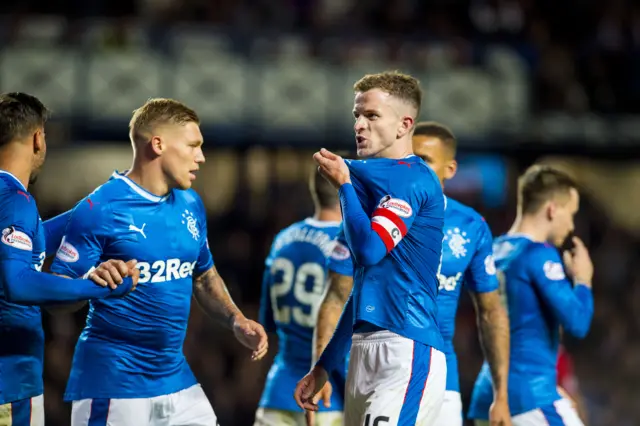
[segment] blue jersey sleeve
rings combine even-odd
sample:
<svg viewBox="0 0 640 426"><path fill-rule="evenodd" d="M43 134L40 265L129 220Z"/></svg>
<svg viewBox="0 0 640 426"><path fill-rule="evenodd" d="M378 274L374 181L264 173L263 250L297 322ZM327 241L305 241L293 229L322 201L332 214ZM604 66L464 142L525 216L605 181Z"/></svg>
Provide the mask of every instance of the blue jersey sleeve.
<svg viewBox="0 0 640 426"><path fill-rule="evenodd" d="M341 226L335 239L335 245L328 259L328 269L341 275L349 276L353 276L354 267L350 252L346 241L343 228Z"/></svg>
<svg viewBox="0 0 640 426"><path fill-rule="evenodd" d="M106 203L93 203L91 198L86 198L76 205L72 211L66 225L64 236L51 266L51 271L57 274L74 278L82 276L98 265L102 256L103 250L107 243L110 232L107 220L110 215L110 206Z"/></svg>
<svg viewBox="0 0 640 426"><path fill-rule="evenodd" d="M271 302L271 297L270 293L271 289L271 279L272 281L271 267L273 259L273 244L269 254L266 259L261 290L260 306L259 315L259 321L263 326L267 332L276 332L276 325L274 319L273 308ZM274 243L275 245L275 238Z"/></svg>
<svg viewBox="0 0 640 426"><path fill-rule="evenodd" d="M494 291L499 288L499 283L496 276L496 268L493 255L492 246L492 235L487 223L483 219L479 219L479 225L476 250L465 273L465 283L468 287L469 291L476 293L482 293Z"/></svg>
<svg viewBox="0 0 640 426"><path fill-rule="evenodd" d="M530 250L528 261L529 272L541 298L565 331L578 338L583 338L587 333L590 327L594 308L592 292L587 286L578 283L574 286L565 275L564 268L558 253L554 248L540 245Z"/></svg>
<svg viewBox="0 0 640 426"><path fill-rule="evenodd" d="M194 270L194 276L196 277L212 268L214 264L208 241L208 232L206 210L202 201L198 195L196 194L199 207L199 217L200 247L199 255Z"/></svg>
<svg viewBox="0 0 640 426"><path fill-rule="evenodd" d="M67 222L71 214L71 210L70 210L46 221L43 224L45 232L46 248L46 257L56 254L56 253L62 241L66 227Z"/></svg>
<svg viewBox="0 0 640 426"><path fill-rule="evenodd" d="M343 224L346 238L355 262L362 266L375 265L405 237L422 205L422 194L417 191L401 191L396 194L392 193L383 197L374 211L370 219L364 211L353 186L349 183L342 185L339 192L343 216ZM396 186L402 188L413 188L413 186L398 181Z"/></svg>
<svg viewBox="0 0 640 426"><path fill-rule="evenodd" d="M3 208L0 213L0 225L2 232L0 247L0 286L6 300L15 303L30 305L37 305L51 303L66 303L89 299L123 295L131 289L132 282L130 277L113 292L107 287L101 287L88 280L72 280L36 271L32 265L32 253L33 241L36 237L38 218L37 208L34 201L27 194L23 193L4 199Z"/></svg>

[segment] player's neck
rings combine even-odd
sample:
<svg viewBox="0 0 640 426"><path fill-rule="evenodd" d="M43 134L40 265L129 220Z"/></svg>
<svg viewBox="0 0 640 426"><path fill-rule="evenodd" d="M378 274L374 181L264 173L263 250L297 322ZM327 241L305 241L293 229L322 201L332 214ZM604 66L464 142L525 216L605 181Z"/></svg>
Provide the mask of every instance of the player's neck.
<svg viewBox="0 0 640 426"><path fill-rule="evenodd" d="M375 157L379 158L396 159L400 159L405 158L413 153L411 141L407 144L400 140L397 140L394 144L379 152Z"/></svg>
<svg viewBox="0 0 640 426"><path fill-rule="evenodd" d="M150 164L146 167L140 164L137 164L134 160L134 164L131 169L127 174L127 177L147 191L152 194L160 197L164 196L171 190L167 183L161 170L155 170Z"/></svg>
<svg viewBox="0 0 640 426"><path fill-rule="evenodd" d="M17 147L7 146L4 149L0 150L0 169L9 173L21 182L25 189L28 189L30 178L32 171L31 159L19 152L18 151Z"/></svg>
<svg viewBox="0 0 640 426"><path fill-rule="evenodd" d="M547 242L548 231L546 225L543 223L535 216L524 216L518 215L508 234L522 234L537 242Z"/></svg>
<svg viewBox="0 0 640 426"><path fill-rule="evenodd" d="M316 220L326 222L340 222L342 219L341 211L338 209L331 209L323 208L316 211L313 218Z"/></svg>

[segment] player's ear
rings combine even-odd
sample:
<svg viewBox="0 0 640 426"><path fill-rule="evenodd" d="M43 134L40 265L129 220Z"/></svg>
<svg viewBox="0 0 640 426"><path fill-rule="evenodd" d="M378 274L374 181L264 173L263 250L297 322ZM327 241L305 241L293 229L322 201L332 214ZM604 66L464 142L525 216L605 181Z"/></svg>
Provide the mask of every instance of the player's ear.
<svg viewBox="0 0 640 426"><path fill-rule="evenodd" d="M162 154L165 149L165 147L162 138L158 136L153 136L150 141L150 145L151 149L154 153L155 154L159 156L162 155Z"/></svg>
<svg viewBox="0 0 640 426"><path fill-rule="evenodd" d="M548 220L551 221L555 218L557 210L557 206L555 202L551 201L546 202L545 211Z"/></svg>
<svg viewBox="0 0 640 426"><path fill-rule="evenodd" d="M448 180L453 178L457 172L457 166L458 168L457 162L455 159L451 159L445 166L445 180Z"/></svg>
<svg viewBox="0 0 640 426"><path fill-rule="evenodd" d="M397 137L399 138L403 137L409 133L413 129L414 123L415 121L413 117L408 115L402 116L402 120L397 133Z"/></svg>
<svg viewBox="0 0 640 426"><path fill-rule="evenodd" d="M32 141L33 143L33 150L34 154L45 150L45 140L44 133L43 129L38 129L33 135Z"/></svg>

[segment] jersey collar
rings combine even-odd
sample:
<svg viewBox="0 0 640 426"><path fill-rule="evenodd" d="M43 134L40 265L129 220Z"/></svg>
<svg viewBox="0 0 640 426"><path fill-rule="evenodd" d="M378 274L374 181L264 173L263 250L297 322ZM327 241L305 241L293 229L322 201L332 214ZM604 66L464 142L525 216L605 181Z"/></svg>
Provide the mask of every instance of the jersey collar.
<svg viewBox="0 0 640 426"><path fill-rule="evenodd" d="M148 200L154 202L164 202L169 198L169 194L164 196L158 196L149 192L140 186L125 175L114 171L112 175L112 178L120 180L127 184L127 185L139 195Z"/></svg>
<svg viewBox="0 0 640 426"><path fill-rule="evenodd" d="M339 226L341 222L335 221L321 221L310 217L310 218L305 219L305 223L306 223L312 226L319 227L317 228L330 227Z"/></svg>
<svg viewBox="0 0 640 426"><path fill-rule="evenodd" d="M27 190L21 181L15 176L11 173L7 171L3 170L0 169L0 174L4 174L10 176L25 192L29 192Z"/></svg>

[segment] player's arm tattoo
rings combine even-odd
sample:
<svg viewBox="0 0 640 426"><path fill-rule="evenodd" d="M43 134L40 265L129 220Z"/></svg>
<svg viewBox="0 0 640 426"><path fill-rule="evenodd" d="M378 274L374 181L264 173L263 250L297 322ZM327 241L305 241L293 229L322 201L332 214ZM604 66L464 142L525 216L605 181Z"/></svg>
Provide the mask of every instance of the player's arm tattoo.
<svg viewBox="0 0 640 426"><path fill-rule="evenodd" d="M319 308L316 327L314 333L313 358L314 363L322 353L328 344L335 330L352 289L353 283L353 278L330 271L328 279L328 290Z"/></svg>
<svg viewBox="0 0 640 426"><path fill-rule="evenodd" d="M498 291L491 292L472 294L472 298L477 314L477 319L482 349L489 365L494 386L494 391L496 396L507 397L507 389L509 366L509 355L510 337L509 322L507 314Z"/></svg>
<svg viewBox="0 0 640 426"><path fill-rule="evenodd" d="M229 328L232 328L234 318L238 315L242 315L240 310L233 301L229 292L222 278L218 273L216 267L214 266L194 279L194 295L198 303L208 316Z"/></svg>

